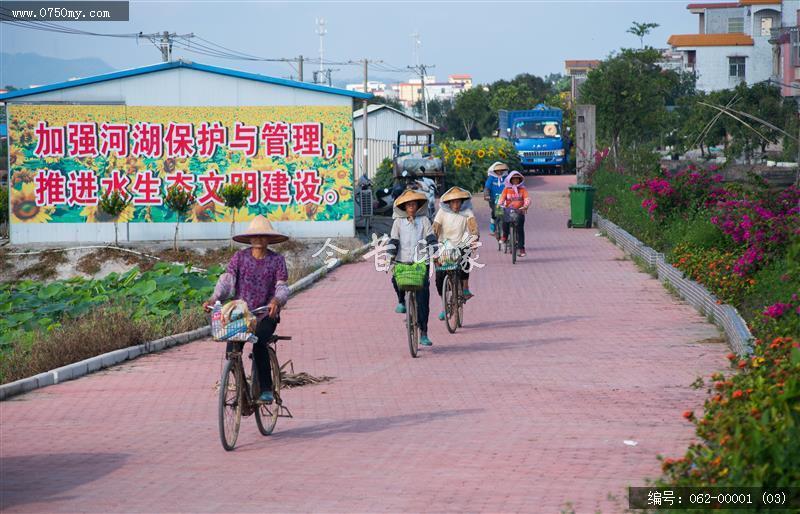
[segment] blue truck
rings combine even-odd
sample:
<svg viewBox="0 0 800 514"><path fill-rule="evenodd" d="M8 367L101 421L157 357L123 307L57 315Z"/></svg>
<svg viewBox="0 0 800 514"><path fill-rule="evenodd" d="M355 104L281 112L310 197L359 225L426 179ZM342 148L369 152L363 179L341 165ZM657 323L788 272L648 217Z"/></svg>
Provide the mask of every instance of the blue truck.
<svg viewBox="0 0 800 514"><path fill-rule="evenodd" d="M510 140L514 145L525 171L535 171L550 172L561 174L566 166L569 154L569 139L564 132L562 109L539 104L534 109L511 111L499 110L499 136Z"/></svg>

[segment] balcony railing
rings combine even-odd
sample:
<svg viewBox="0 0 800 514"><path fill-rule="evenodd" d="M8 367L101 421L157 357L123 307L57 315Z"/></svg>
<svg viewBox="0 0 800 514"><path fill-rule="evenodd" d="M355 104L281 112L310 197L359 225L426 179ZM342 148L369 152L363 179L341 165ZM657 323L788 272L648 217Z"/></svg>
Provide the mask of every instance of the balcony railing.
<svg viewBox="0 0 800 514"><path fill-rule="evenodd" d="M787 26L789 27L784 27L772 29L771 32L770 43L775 44L782 44L787 43L790 45L791 59L791 65L795 67L800 66L800 26Z"/></svg>

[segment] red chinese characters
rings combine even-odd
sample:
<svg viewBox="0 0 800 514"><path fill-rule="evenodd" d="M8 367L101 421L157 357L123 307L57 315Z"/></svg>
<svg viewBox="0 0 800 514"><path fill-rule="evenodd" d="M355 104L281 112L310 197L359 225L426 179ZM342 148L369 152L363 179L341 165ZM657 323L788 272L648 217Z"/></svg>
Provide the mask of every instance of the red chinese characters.
<svg viewBox="0 0 800 514"><path fill-rule="evenodd" d="M239 183L243 183L249 191L248 202L249 205L255 205L259 203L259 172L255 171L231 171L228 175L231 184Z"/></svg>
<svg viewBox="0 0 800 514"><path fill-rule="evenodd" d="M234 129L234 134L229 145L229 149L243 151L247 157L252 157L256 156L258 149L258 127L254 126L245 125L240 122L236 122Z"/></svg>
<svg viewBox="0 0 800 514"><path fill-rule="evenodd" d="M70 195L68 204L72 205L96 205L98 202L98 192L99 188L96 174L94 170L70 171L69 178L69 187Z"/></svg>
<svg viewBox="0 0 800 514"><path fill-rule="evenodd" d="M190 173L186 173L180 170L176 170L176 172L166 176L167 185L167 189L176 186L181 187L185 192L193 193L195 186L195 176Z"/></svg>
<svg viewBox="0 0 800 514"><path fill-rule="evenodd" d="M63 204L67 204L67 195L66 178L57 170L37 170L34 180L35 201L37 206L47 206Z"/></svg>
<svg viewBox="0 0 800 514"><path fill-rule="evenodd" d="M211 202L221 205L225 203L219 195L219 190L225 182L227 176L219 174L216 170L211 170L211 171L197 177L202 187L202 193L197 201L201 206Z"/></svg>
<svg viewBox="0 0 800 514"><path fill-rule="evenodd" d="M118 192L126 200L129 196L128 187L130 183L130 178L119 170L116 169L111 172L109 176L101 178L100 181L104 195L110 195L115 192Z"/></svg>
<svg viewBox="0 0 800 514"><path fill-rule="evenodd" d="M98 147L97 128L95 123L89 122L81 122L79 123L71 123L67 124L67 140L68 144L67 155L70 157L92 157L98 155Z"/></svg>
<svg viewBox="0 0 800 514"><path fill-rule="evenodd" d="M111 152L115 152L120 157L127 157L129 153L129 130L130 126L127 124L114 124L102 123L100 126L100 154L106 156Z"/></svg>
<svg viewBox="0 0 800 514"><path fill-rule="evenodd" d="M295 202L302 204L309 204L307 203L320 204L323 200L319 193L322 182L317 170L303 170L297 172L293 181L295 188Z"/></svg>
<svg viewBox="0 0 800 514"><path fill-rule="evenodd" d="M265 152L265 156L287 156L287 147L290 140L290 136L289 125L282 122L271 123L267 122L262 126L261 139L264 144Z"/></svg>
<svg viewBox="0 0 800 514"><path fill-rule="evenodd" d="M163 205L163 200L160 192L162 180L160 177L154 176L151 170L137 172L132 188L132 192L134 193L133 202L136 205Z"/></svg>
<svg viewBox="0 0 800 514"><path fill-rule="evenodd" d="M65 150L64 144L65 138L65 132L63 127L51 127L47 126L46 122L40 121L35 130L35 134L37 138L37 145L34 151L34 155L41 157L63 157Z"/></svg>
<svg viewBox="0 0 800 514"><path fill-rule="evenodd" d="M133 146L132 151L133 156L138 157L146 157L157 158L163 156L163 128L160 124L141 122L134 125L132 131Z"/></svg>
<svg viewBox="0 0 800 514"><path fill-rule="evenodd" d="M290 176L285 170L277 170L273 171L262 171L262 188L261 203L271 203L287 205L291 202L290 189Z"/></svg>
<svg viewBox="0 0 800 514"><path fill-rule="evenodd" d="M304 156L322 156L322 125L319 123L299 123L291 125L292 133L292 152Z"/></svg>
<svg viewBox="0 0 800 514"><path fill-rule="evenodd" d="M213 156L217 148L224 147L227 143L227 129L219 122L215 122L210 125L206 122L202 122L197 130L197 154L201 157L209 158Z"/></svg>
<svg viewBox="0 0 800 514"><path fill-rule="evenodd" d="M181 157L185 158L193 156L195 152L193 129L192 123L180 123L170 122L168 126L164 139L168 157Z"/></svg>

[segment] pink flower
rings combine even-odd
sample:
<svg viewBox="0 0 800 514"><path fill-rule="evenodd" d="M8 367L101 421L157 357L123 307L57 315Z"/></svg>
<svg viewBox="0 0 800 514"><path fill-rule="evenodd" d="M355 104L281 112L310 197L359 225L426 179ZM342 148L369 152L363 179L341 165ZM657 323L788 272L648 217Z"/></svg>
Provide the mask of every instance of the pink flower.
<svg viewBox="0 0 800 514"><path fill-rule="evenodd" d="M767 307L763 314L764 315L774 319L781 317L791 306L788 304L778 302L774 304Z"/></svg>

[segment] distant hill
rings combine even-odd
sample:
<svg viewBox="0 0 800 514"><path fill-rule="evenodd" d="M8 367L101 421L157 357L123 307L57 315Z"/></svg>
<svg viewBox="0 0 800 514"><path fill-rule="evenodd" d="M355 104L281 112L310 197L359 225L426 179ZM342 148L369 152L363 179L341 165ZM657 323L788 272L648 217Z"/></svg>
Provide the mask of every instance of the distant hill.
<svg viewBox="0 0 800 514"><path fill-rule="evenodd" d="M41 85L64 81L75 77L80 78L116 71L112 67L100 59L92 58L65 59L48 57L33 53L0 53L0 88L10 85L19 88L26 88L32 85Z"/></svg>

